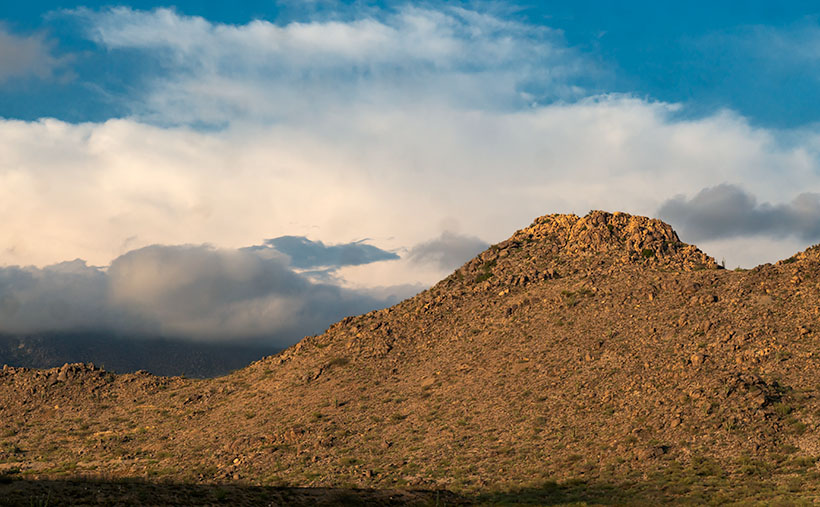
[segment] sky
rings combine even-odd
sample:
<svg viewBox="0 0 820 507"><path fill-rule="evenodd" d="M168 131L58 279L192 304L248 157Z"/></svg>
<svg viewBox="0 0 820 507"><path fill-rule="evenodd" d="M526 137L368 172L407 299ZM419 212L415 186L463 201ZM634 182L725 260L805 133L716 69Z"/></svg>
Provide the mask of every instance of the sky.
<svg viewBox="0 0 820 507"><path fill-rule="evenodd" d="M671 223L684 241L694 243L728 267L748 267L785 258L820 241L820 8L809 2L688 2L673 6L641 1L467 2L247 1L238 6L206 1L105 3L33 0L0 5L0 332L103 330L137 336L159 335L208 340L262 340L286 346L342 317L392 304L434 283L491 243L503 240L541 215L605 209L658 217Z"/></svg>

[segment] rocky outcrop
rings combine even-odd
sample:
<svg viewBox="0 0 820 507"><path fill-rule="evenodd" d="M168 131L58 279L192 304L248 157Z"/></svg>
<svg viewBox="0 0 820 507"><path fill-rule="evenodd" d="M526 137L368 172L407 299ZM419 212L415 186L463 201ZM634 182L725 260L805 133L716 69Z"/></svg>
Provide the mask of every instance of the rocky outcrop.
<svg viewBox="0 0 820 507"><path fill-rule="evenodd" d="M640 262L652 266L667 266L686 270L719 268L714 259L700 251L697 247L682 243L671 226L659 220L622 213L612 213L601 211L592 211L584 217L573 215L546 215L535 220L532 225L515 233L510 242L539 242L556 246L562 255L570 257L604 254L612 255L621 262Z"/></svg>

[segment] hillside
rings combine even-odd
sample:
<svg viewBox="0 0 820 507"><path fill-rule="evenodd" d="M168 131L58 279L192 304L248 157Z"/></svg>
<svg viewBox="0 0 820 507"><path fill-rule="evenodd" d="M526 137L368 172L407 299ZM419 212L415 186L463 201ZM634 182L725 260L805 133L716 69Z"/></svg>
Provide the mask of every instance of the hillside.
<svg viewBox="0 0 820 507"><path fill-rule="evenodd" d="M430 289L391 308L345 319L324 332L227 376L208 380L157 377L144 373L116 375L80 364L47 370L3 368L0 383L0 499L30 501L49 490L58 498L84 494L67 477L95 478L89 502L161 503L189 490L194 503L277 501L314 503L300 496L320 491L326 501L342 501L333 494L375 503L504 501L630 503L729 501L820 500L820 364L820 250L816 246L787 260L746 271L726 271L694 246L682 243L669 225L648 218L595 211L584 217L548 214L478 256ZM167 481L186 485L156 491ZM120 482L137 476L146 483Z"/></svg>

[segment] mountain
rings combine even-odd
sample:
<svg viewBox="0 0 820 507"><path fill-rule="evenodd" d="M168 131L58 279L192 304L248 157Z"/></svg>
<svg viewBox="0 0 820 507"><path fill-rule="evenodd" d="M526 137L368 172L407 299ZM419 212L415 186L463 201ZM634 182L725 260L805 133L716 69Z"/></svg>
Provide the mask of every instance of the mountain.
<svg viewBox="0 0 820 507"><path fill-rule="evenodd" d="M275 347L250 344L228 344L195 342L177 339L117 337L107 333L72 332L32 334L30 335L0 335L0 365L35 368L49 368L61 366L66 363L89 362L102 366L108 371L123 373L145 370L157 375L182 375L200 378L222 376L242 367L260 357L277 351Z"/></svg>
<svg viewBox="0 0 820 507"><path fill-rule="evenodd" d="M390 308L342 320L328 330L226 376L208 380L157 377L144 373L117 375L79 363L45 371L6 367L0 374L0 469L6 472L1 498L25 503L49 492L56 498L92 498L88 502L155 503L374 503L640 503L809 502L820 499L820 401L820 325L820 247L747 271L727 271L694 246L683 243L668 224L644 217L594 211L585 216L547 215L480 254L427 291ZM85 490L69 477L86 477Z"/></svg>

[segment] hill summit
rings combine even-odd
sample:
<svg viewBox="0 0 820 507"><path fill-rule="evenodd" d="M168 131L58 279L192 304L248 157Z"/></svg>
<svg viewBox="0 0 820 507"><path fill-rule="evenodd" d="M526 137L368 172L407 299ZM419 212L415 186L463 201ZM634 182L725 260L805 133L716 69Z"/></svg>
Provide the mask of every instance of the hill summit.
<svg viewBox="0 0 820 507"><path fill-rule="evenodd" d="M0 469L33 478L84 474L180 481L191 485L226 484L268 487L374 488L372 492L402 490L406 501L426 501L444 493L448 502L505 501L632 503L818 499L820 423L818 333L820 260L814 248L778 263L744 271L726 271L696 247L682 243L669 225L649 218L594 211L585 216L547 215L485 251L431 288L393 307L346 319L276 355L262 359L230 375L212 380L155 377L147 374L113 375L94 368L68 367L50 370L5 369L0 375L0 411L4 448ZM11 480L8 490L24 494L40 482Z"/></svg>
<svg viewBox="0 0 820 507"><path fill-rule="evenodd" d="M502 248L517 244L534 242L566 257L577 259L581 257L598 254L612 254L622 262L644 261L654 266L664 265L677 267L685 270L709 268L713 269L717 267L713 259L693 246L682 243L671 226L659 220L622 213L610 213L602 211L593 211L583 217L557 214L544 216L537 219L528 227L515 233L513 237L496 246ZM546 253L542 250L536 253Z"/></svg>
<svg viewBox="0 0 820 507"><path fill-rule="evenodd" d="M659 220L619 213L593 211L583 217L572 215L549 215L538 218L528 227L518 231L509 239L493 246L455 273L465 275L479 271L479 278L489 278L488 274L497 271L503 275L496 279L500 283L522 283L525 279L509 280L513 276L524 277L528 280L551 278L561 271L575 273L582 269L588 270L617 269L627 264L638 264L653 268L663 267L689 271L697 269L714 269L718 267L714 260L693 246L682 243L669 225Z"/></svg>

